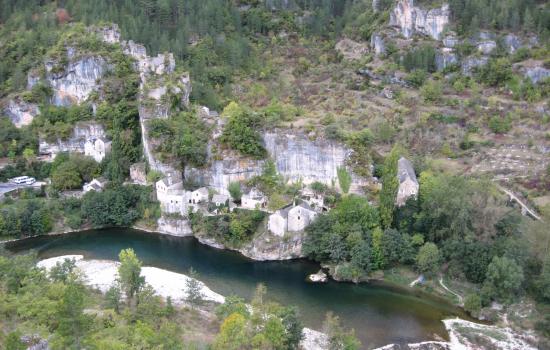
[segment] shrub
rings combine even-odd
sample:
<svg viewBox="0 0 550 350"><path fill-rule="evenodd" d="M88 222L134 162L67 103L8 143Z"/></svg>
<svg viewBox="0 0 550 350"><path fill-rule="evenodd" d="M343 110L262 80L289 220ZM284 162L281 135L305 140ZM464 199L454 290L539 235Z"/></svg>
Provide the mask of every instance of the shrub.
<svg viewBox="0 0 550 350"><path fill-rule="evenodd" d="M433 81L430 81L421 88L421 92L423 99L427 102L439 102L441 99L443 87L441 83L439 82Z"/></svg>
<svg viewBox="0 0 550 350"><path fill-rule="evenodd" d="M502 118L504 117L497 116L493 116L489 121L488 125L491 130L495 133L500 134L502 134L506 133L511 130L512 125L509 116Z"/></svg>
<svg viewBox="0 0 550 350"><path fill-rule="evenodd" d="M476 317L481 309L481 297L477 294L473 293L466 296L464 303L464 309L473 316Z"/></svg>
<svg viewBox="0 0 550 350"><path fill-rule="evenodd" d="M426 71L417 69L418 70L414 70L407 76L406 81L411 85L414 87L421 87L427 79L427 75Z"/></svg>
<svg viewBox="0 0 550 350"><path fill-rule="evenodd" d="M416 264L419 271L428 275L435 274L439 268L441 259L440 253L438 247L433 243L430 242L423 245L420 249L416 258Z"/></svg>

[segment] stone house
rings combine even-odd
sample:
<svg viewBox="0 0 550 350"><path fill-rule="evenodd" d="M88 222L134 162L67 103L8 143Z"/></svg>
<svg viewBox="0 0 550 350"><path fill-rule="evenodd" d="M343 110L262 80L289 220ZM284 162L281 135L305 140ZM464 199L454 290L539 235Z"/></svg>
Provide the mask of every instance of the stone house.
<svg viewBox="0 0 550 350"><path fill-rule="evenodd" d="M91 182L87 183L85 183L83 187L83 191L86 193L92 191L100 192L104 189L107 182L105 179L96 179L94 178Z"/></svg>
<svg viewBox="0 0 550 350"><path fill-rule="evenodd" d="M191 195L191 199L193 204L197 204L203 202L207 202L209 198L209 193L207 188L206 187L202 187L194 191L192 191Z"/></svg>
<svg viewBox="0 0 550 350"><path fill-rule="evenodd" d="M245 194L241 197L241 204L242 208L249 209L253 210L251 209L264 208L267 204L267 197L257 189L252 189L249 193Z"/></svg>
<svg viewBox="0 0 550 350"><path fill-rule="evenodd" d="M106 154L110 152L111 148L111 141L110 141L103 137L95 137L87 139L84 145L84 154L92 157L95 161L99 163L105 158Z"/></svg>
<svg viewBox="0 0 550 350"><path fill-rule="evenodd" d="M303 202L297 205L290 205L279 210L269 216L268 223L268 230L278 236L283 237L286 232L298 232L302 231L314 220L318 213L312 209L307 203Z"/></svg>
<svg viewBox="0 0 550 350"><path fill-rule="evenodd" d="M416 198L419 190L419 186L414 169L410 161L403 157L398 160L398 169L397 174L399 185L397 194L396 199L396 205L399 207L404 205L408 199L412 197Z"/></svg>
<svg viewBox="0 0 550 350"><path fill-rule="evenodd" d="M216 206L216 207L225 206L228 204L229 200L229 196L221 194L214 194L212 198L212 204Z"/></svg>
<svg viewBox="0 0 550 350"><path fill-rule="evenodd" d="M184 209L184 194L183 183L180 175L176 173L169 173L166 177L156 182L155 186L158 201L160 202L161 210L166 213L182 213Z"/></svg>
<svg viewBox="0 0 550 350"><path fill-rule="evenodd" d="M133 183L144 185L147 185L146 165L143 161L139 163L131 164L130 169L130 177Z"/></svg>

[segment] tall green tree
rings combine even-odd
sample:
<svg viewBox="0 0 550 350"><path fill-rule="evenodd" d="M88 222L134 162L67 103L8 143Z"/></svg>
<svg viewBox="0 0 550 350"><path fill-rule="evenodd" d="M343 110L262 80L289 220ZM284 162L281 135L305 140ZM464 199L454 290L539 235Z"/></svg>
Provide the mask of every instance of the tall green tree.
<svg viewBox="0 0 550 350"><path fill-rule="evenodd" d="M390 153L385 159L382 178L382 189L380 193L380 207L379 209L382 226L385 228L389 227L392 223L396 197L399 184L397 173L398 161L402 151L400 145L395 145Z"/></svg>
<svg viewBox="0 0 550 350"><path fill-rule="evenodd" d="M120 264L118 269L118 273L122 290L123 290L127 298L128 305L135 306L135 297L137 293L139 293L145 284L145 278L141 274L141 268L142 264L136 255L133 249L129 248L122 250L119 254L119 258Z"/></svg>

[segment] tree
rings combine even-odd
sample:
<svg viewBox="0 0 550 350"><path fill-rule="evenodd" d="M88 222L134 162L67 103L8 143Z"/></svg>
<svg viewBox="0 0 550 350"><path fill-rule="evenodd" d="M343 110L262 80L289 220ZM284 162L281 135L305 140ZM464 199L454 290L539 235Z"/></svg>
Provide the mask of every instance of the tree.
<svg viewBox="0 0 550 350"><path fill-rule="evenodd" d="M233 313L226 318L221 325L219 334L217 336L213 345L213 349L226 350L238 350L243 349L248 342L246 317L239 313Z"/></svg>
<svg viewBox="0 0 550 350"><path fill-rule="evenodd" d="M55 266L50 269L49 274L50 278L55 281L60 282L66 283L69 279L74 277L73 272L76 267L76 263L75 259L64 259L63 262L57 262Z"/></svg>
<svg viewBox="0 0 550 350"><path fill-rule="evenodd" d="M279 311L277 315L281 320L285 330L286 335L285 336L284 347L287 349L298 349L300 342L303 338L303 326L299 318L298 311L297 307L286 307Z"/></svg>
<svg viewBox="0 0 550 350"><path fill-rule="evenodd" d="M5 347L6 350L23 350L27 349L27 347L21 340L21 336L22 336L21 332L17 331L10 332L7 336L4 343Z"/></svg>
<svg viewBox="0 0 550 350"><path fill-rule="evenodd" d="M345 167L338 167L337 170L337 174L340 188L344 194L348 194L352 180L352 178L348 171L347 171Z"/></svg>
<svg viewBox="0 0 550 350"><path fill-rule="evenodd" d="M402 151L400 146L396 145L384 161L384 168L382 178L382 189L380 195L380 216L383 228L386 228L390 226L393 220L393 214L395 206L395 201L399 184L397 174L398 160Z"/></svg>
<svg viewBox="0 0 550 350"><path fill-rule="evenodd" d="M122 250L119 254L119 258L120 264L118 270L121 288L126 295L128 304L131 307L134 303L134 298L145 285L145 278L141 274L141 262L137 257L132 248Z"/></svg>
<svg viewBox="0 0 550 350"><path fill-rule="evenodd" d="M106 306L110 308L114 309L117 314L120 313L121 301L122 296L120 284L116 281L107 291L105 294Z"/></svg>
<svg viewBox="0 0 550 350"><path fill-rule="evenodd" d="M58 190L64 190L80 188L82 184L82 179L78 170L75 164L71 162L64 162L54 169L51 176L52 182L53 187Z"/></svg>
<svg viewBox="0 0 550 350"><path fill-rule="evenodd" d="M196 271L192 268L190 268L188 273L188 277L189 277L186 281L186 301L190 303L193 308L197 307L203 302L203 298L201 282L197 279L198 275Z"/></svg>
<svg viewBox="0 0 550 350"><path fill-rule="evenodd" d="M323 331L328 337L329 345L329 349L333 350L355 350L360 348L361 344L359 340L355 336L353 330L349 331L344 330L340 323L339 317L334 315L330 311L326 315L325 320L323 324Z"/></svg>
<svg viewBox="0 0 550 350"><path fill-rule="evenodd" d="M440 253L438 247L434 243L428 242L421 247L417 255L416 260L416 264L419 271L426 274L431 275L436 273L440 266L441 258Z"/></svg>
<svg viewBox="0 0 550 350"><path fill-rule="evenodd" d="M238 182L231 182L228 186L228 190L230 194L234 201L239 202L240 202L242 195L241 184Z"/></svg>
<svg viewBox="0 0 550 350"><path fill-rule="evenodd" d="M482 290L483 294L487 297L498 301L509 303L513 301L512 297L518 294L522 288L522 284L524 280L523 269L512 260L506 257L501 257L495 256L492 260L488 267L485 281L484 282Z"/></svg>
<svg viewBox="0 0 550 350"><path fill-rule="evenodd" d="M473 293L468 295L467 295L464 302L464 309L473 316L476 317L481 309L481 298L477 293Z"/></svg>
<svg viewBox="0 0 550 350"><path fill-rule="evenodd" d="M84 314L84 306L85 288L81 285L74 281L70 281L66 287L57 309L57 316L59 323L56 332L62 337L59 341L63 346L63 348L72 349L81 349L81 341L92 325L90 316Z"/></svg>
<svg viewBox="0 0 550 350"><path fill-rule="evenodd" d="M547 302L550 302L550 253L545 259L541 273L537 280L536 284L539 296Z"/></svg>

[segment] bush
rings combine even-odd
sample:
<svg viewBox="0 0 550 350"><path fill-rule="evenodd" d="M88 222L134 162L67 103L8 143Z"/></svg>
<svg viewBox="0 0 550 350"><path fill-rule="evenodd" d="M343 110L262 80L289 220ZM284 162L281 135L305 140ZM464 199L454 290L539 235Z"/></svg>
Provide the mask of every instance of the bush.
<svg viewBox="0 0 550 350"><path fill-rule="evenodd" d="M511 130L511 126L512 127L510 118L508 116L506 117L494 116L490 118L488 125L491 130L495 133L499 134L503 134L506 133Z"/></svg>
<svg viewBox="0 0 550 350"><path fill-rule="evenodd" d="M407 76L406 81L411 85L414 87L421 87L427 79L427 75L426 71L416 69L418 70L414 70Z"/></svg>
<svg viewBox="0 0 550 350"><path fill-rule="evenodd" d="M423 86L422 85L421 92L422 96L425 102L433 102L435 103L440 101L441 99L443 87L441 83L439 82L433 81L429 81L428 83Z"/></svg>
<svg viewBox="0 0 550 350"><path fill-rule="evenodd" d="M403 65L407 71L421 70L432 73L436 71L436 53L434 48L430 46L425 46L412 50L406 53L403 58Z"/></svg>
<svg viewBox="0 0 550 350"><path fill-rule="evenodd" d="M490 86L497 87L502 86L512 78L513 74L511 65L508 59L504 58L497 59L492 59L485 65L477 69L477 77L480 82Z"/></svg>
<svg viewBox="0 0 550 350"><path fill-rule="evenodd" d="M439 250L434 243L429 242L423 245L420 249L417 255L416 260L416 264L419 271L428 275L432 275L436 273L440 266L441 258Z"/></svg>
<svg viewBox="0 0 550 350"><path fill-rule="evenodd" d="M220 138L221 142L240 152L244 155L250 156L257 159L261 159L265 157L267 153L262 144L261 136L258 130L262 125L262 123L259 115L253 112L242 108L232 101L224 110L224 115L229 118Z"/></svg>
<svg viewBox="0 0 550 350"><path fill-rule="evenodd" d="M475 294L470 294L466 296L464 303L464 309L471 315L475 317L478 315L481 309L481 297L477 294L473 293Z"/></svg>

